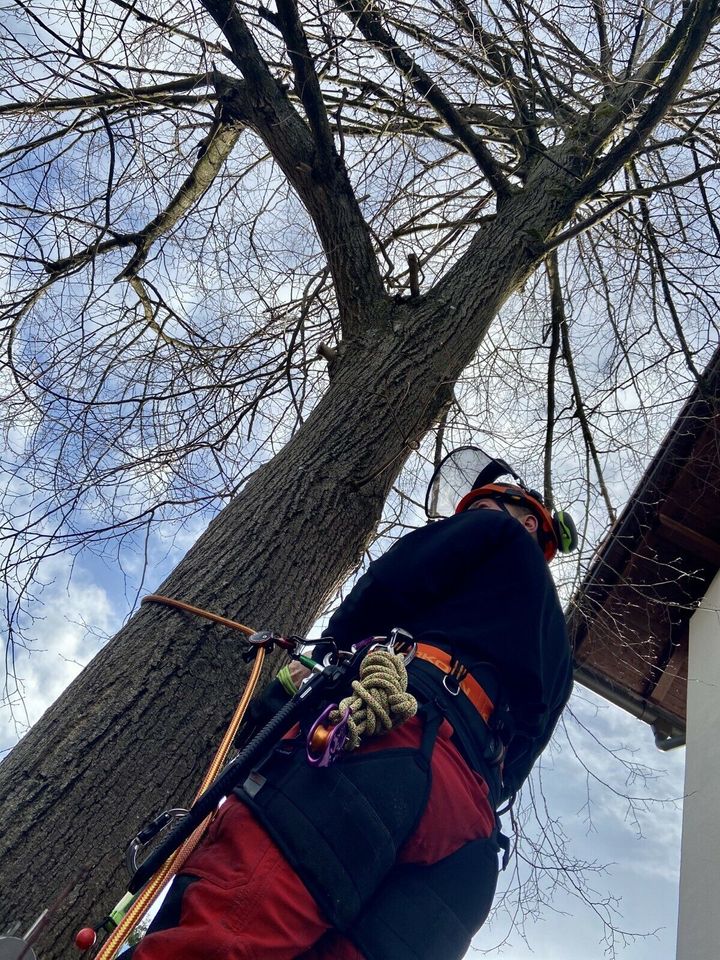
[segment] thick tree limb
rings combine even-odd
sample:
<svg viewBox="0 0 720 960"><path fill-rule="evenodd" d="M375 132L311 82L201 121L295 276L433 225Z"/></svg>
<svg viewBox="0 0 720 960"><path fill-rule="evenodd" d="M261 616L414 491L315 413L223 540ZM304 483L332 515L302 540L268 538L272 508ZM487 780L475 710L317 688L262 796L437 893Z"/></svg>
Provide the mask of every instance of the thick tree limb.
<svg viewBox="0 0 720 960"><path fill-rule="evenodd" d="M655 90L652 100L621 142L606 155L584 182L581 197L589 196L623 166L626 161L636 152L662 118L686 81L708 37L720 5L719 0L696 0L688 9L665 42L638 72L629 92L612 118L588 144L587 150L590 155L601 146L618 126ZM664 81L655 89L655 83L662 70L675 59Z"/></svg>
<svg viewBox="0 0 720 960"><path fill-rule="evenodd" d="M318 142L293 105L286 91L271 73L237 7L231 0L202 0L204 7L222 30L234 53L235 61L245 77L247 94L253 110L252 126L264 142L283 171L311 216L326 254L333 278L344 334L349 337L361 333L370 315L377 315L377 307L386 297L370 234L343 163L337 155L331 169L321 158ZM232 89L224 105L232 111L234 103Z"/></svg>
<svg viewBox="0 0 720 960"><path fill-rule="evenodd" d="M302 103L322 160L328 171L339 162L339 156L335 148L333 136L326 110L323 95L305 34L299 16L295 0L276 0L277 12L277 20L293 66L296 93Z"/></svg>
<svg viewBox="0 0 720 960"><path fill-rule="evenodd" d="M609 81L612 73L612 55L608 39L605 11L605 5L604 0L593 0L592 6L596 22L600 52L600 63L603 75L606 81ZM610 86L605 86L608 91Z"/></svg>

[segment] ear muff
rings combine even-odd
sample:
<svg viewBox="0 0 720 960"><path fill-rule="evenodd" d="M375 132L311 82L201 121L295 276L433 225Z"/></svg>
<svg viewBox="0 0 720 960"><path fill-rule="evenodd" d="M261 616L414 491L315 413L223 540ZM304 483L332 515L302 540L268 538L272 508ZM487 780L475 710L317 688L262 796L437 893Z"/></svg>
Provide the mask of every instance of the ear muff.
<svg viewBox="0 0 720 960"><path fill-rule="evenodd" d="M565 554L574 551L578 545L578 536L576 526L570 515L564 511L558 511L553 514L553 527L559 551Z"/></svg>
<svg viewBox="0 0 720 960"><path fill-rule="evenodd" d="M462 513L476 500L485 497L500 499L507 502L521 504L531 509L539 521L537 537L546 559L549 563L558 551L564 554L574 551L578 544L577 530L571 516L566 511L558 511L551 514L543 504L541 496L536 492L514 484L500 483L490 483L472 490L464 496L457 506L456 513Z"/></svg>

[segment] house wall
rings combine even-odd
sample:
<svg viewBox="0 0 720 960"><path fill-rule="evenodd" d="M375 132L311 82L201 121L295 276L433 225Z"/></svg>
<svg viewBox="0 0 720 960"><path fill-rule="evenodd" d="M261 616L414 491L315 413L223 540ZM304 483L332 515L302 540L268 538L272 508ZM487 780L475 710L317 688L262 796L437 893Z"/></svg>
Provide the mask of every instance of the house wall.
<svg viewBox="0 0 720 960"><path fill-rule="evenodd" d="M677 960L716 960L720 955L720 571L711 584L701 604L690 620L687 708L687 737L681 861L679 919L677 947Z"/></svg>

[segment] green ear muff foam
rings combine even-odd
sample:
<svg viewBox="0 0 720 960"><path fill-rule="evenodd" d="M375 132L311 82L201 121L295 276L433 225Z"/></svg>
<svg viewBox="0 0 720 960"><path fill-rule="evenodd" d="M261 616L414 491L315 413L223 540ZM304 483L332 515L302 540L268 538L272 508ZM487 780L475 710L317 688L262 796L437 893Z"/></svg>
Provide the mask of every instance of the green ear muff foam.
<svg viewBox="0 0 720 960"><path fill-rule="evenodd" d="M576 527L572 518L566 511L557 511L553 517L553 521L557 538L559 551L563 553L569 553L575 550L578 544L578 537Z"/></svg>

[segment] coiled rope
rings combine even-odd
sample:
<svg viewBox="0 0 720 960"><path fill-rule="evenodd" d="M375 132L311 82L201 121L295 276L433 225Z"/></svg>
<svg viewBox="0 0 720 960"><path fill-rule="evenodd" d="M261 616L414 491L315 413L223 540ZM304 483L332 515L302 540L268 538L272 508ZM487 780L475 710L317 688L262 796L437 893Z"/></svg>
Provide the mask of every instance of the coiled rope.
<svg viewBox="0 0 720 960"><path fill-rule="evenodd" d="M418 707L415 697L407 691L408 678L403 656L383 649L369 651L361 663L359 679L352 681L353 693L341 701L338 708L329 715L330 723L337 724L349 707L351 712L348 721L348 742L344 748L348 751L354 750L360 745L362 738L380 736L415 715Z"/></svg>

